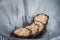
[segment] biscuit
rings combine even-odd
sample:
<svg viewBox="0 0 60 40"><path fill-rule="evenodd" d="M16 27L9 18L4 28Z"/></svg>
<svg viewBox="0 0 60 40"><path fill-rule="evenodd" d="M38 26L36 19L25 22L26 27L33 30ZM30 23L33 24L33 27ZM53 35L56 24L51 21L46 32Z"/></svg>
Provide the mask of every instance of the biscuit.
<svg viewBox="0 0 60 40"><path fill-rule="evenodd" d="M15 35L19 37L29 37L29 36L33 37L41 33L42 30L44 30L44 28L46 25L48 21L49 17L45 14L41 13L43 14L39 14L35 16L34 15L33 22L33 23L29 25L22 28L18 28L14 29L12 33Z"/></svg>

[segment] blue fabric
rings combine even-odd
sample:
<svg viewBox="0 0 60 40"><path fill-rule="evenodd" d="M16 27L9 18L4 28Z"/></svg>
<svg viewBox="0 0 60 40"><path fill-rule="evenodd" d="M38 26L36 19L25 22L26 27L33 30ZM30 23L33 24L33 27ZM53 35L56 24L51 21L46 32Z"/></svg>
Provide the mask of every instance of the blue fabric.
<svg viewBox="0 0 60 40"><path fill-rule="evenodd" d="M9 35L14 28L15 30L15 27L24 27L22 26L30 23L31 23L32 20L35 15L40 13L44 13L48 15L49 16L49 20L47 25L46 28L47 31L46 32L43 36L42 38L48 37L52 37L52 38L57 36L60 35L60 0L1 0L0 3L0 34L4 35L9 36Z"/></svg>

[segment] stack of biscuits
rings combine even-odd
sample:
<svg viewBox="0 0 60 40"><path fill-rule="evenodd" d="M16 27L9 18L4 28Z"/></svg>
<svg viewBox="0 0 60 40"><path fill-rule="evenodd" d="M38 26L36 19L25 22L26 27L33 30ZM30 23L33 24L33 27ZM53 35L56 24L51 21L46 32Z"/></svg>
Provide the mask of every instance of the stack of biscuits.
<svg viewBox="0 0 60 40"><path fill-rule="evenodd" d="M35 36L39 34L40 34L41 31L45 29L44 28L48 22L49 17L45 14L41 13L39 14L35 16L34 15L33 22L33 23L29 25L22 28L17 28L12 31L13 34L19 37L24 37Z"/></svg>

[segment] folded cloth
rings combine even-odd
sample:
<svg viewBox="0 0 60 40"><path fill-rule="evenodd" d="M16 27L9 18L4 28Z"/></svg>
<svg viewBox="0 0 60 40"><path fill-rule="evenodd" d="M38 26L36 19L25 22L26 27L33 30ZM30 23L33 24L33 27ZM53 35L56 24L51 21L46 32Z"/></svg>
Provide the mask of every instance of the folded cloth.
<svg viewBox="0 0 60 40"><path fill-rule="evenodd" d="M60 36L56 37L51 39L52 40L60 40Z"/></svg>
<svg viewBox="0 0 60 40"><path fill-rule="evenodd" d="M24 25L30 24L34 16L40 13L44 13L48 15L49 17L48 26L47 24L46 30L46 34L43 35L43 39L45 37L47 37L59 35L60 31L60 0L1 0L0 3L0 34L4 35L9 36L9 35L11 32L11 31L17 27L22 27Z"/></svg>

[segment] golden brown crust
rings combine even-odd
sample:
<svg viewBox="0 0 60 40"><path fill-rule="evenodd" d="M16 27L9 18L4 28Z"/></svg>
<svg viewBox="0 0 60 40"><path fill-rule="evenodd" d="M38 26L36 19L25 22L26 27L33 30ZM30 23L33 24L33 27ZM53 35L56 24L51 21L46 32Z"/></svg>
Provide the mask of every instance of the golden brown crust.
<svg viewBox="0 0 60 40"><path fill-rule="evenodd" d="M27 29L23 28L18 28L14 30L13 33L15 35L19 37L28 37L30 35L31 31Z"/></svg>
<svg viewBox="0 0 60 40"><path fill-rule="evenodd" d="M34 23L37 25L38 25L39 31L39 33L42 31L45 26L43 26L45 25L40 22L35 21Z"/></svg>
<svg viewBox="0 0 60 40"><path fill-rule="evenodd" d="M38 21L44 23L42 24L47 24L49 17L45 14L41 13L43 14L39 14L34 17L34 21Z"/></svg>
<svg viewBox="0 0 60 40"><path fill-rule="evenodd" d="M35 25L34 23L30 25L25 27L26 28L31 30L33 32L29 35L35 36L37 34L38 30L38 25Z"/></svg>

